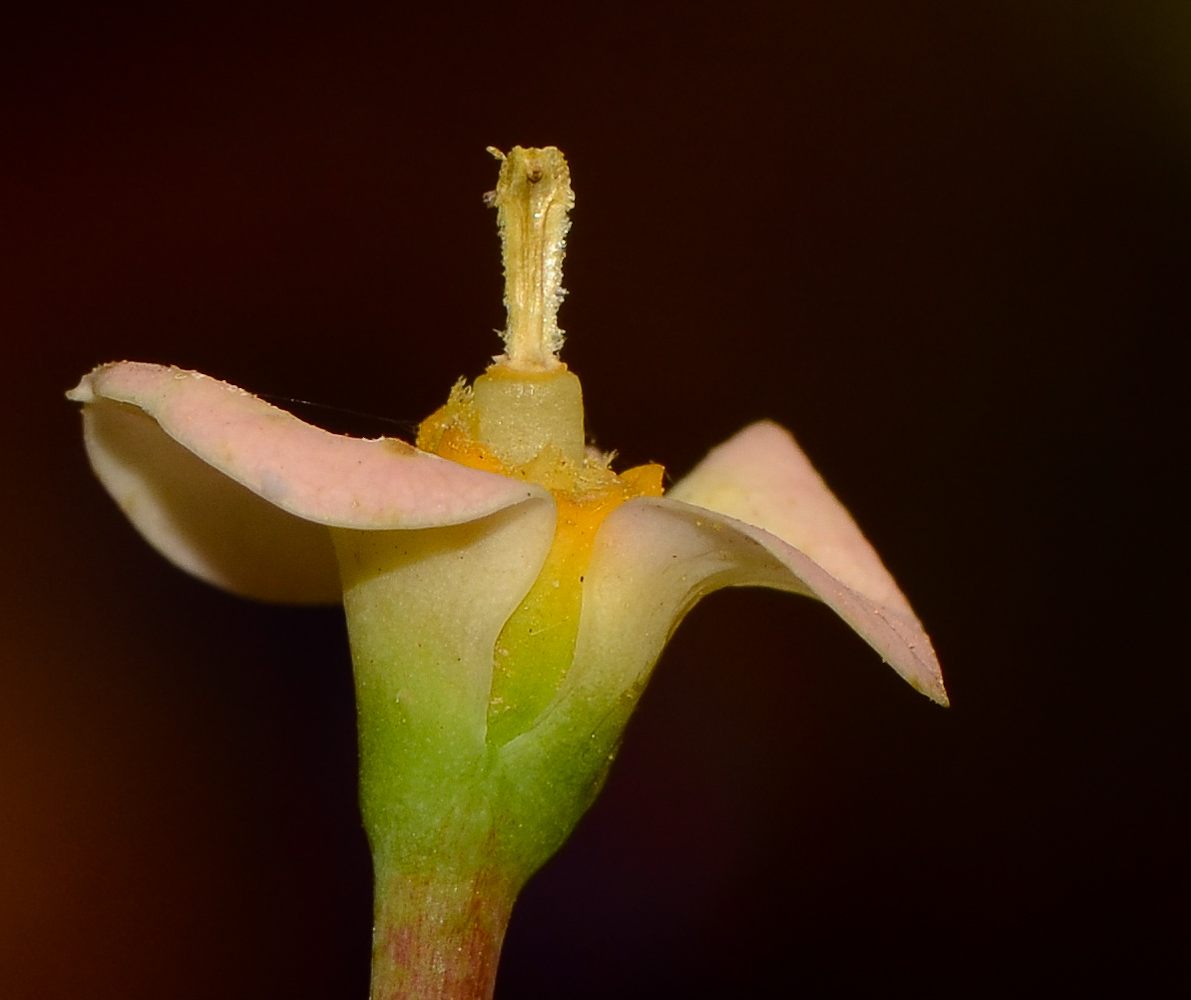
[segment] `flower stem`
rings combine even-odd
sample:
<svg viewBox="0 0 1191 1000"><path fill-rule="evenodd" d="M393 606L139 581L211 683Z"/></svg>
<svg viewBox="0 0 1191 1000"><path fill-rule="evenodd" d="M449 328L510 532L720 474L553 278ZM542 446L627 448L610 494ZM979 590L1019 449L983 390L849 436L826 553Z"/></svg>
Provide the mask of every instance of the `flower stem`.
<svg viewBox="0 0 1191 1000"><path fill-rule="evenodd" d="M516 891L489 872L481 871L468 876L427 876L422 874L377 872L371 991L370 1000L492 1000L500 951Z"/></svg>

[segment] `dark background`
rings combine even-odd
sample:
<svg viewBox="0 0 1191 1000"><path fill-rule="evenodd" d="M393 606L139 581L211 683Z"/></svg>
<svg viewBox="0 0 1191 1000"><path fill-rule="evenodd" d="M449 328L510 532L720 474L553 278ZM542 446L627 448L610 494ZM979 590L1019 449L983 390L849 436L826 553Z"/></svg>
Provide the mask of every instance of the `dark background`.
<svg viewBox="0 0 1191 1000"><path fill-rule="evenodd" d="M185 578L142 544L88 473L66 390L93 364L126 357L199 369L253 390L374 414L354 431L403 435L499 349L501 282L494 216L479 200L496 176L484 146L557 144L569 156L578 198L568 260L565 358L584 380L591 433L627 463L660 460L677 476L745 422L770 416L791 428L893 569L935 639L955 704L947 712L918 697L822 606L767 591L721 592L695 610L664 655L603 799L523 897L510 928L499 998L745 996L772 981L811 991L851 984L965 995L995 983L1132 982L1172 964L1187 911L1186 654L1171 636L1186 602L1174 468L1186 464L1181 343L1187 330L1191 173L1191 14L1180 0L764 3L554 7L543 5L234 6L54 7L0 19L0 300L4 345L0 672L0 996L18 998L365 997L367 986L370 868L355 808L350 667L340 612L252 606Z"/></svg>

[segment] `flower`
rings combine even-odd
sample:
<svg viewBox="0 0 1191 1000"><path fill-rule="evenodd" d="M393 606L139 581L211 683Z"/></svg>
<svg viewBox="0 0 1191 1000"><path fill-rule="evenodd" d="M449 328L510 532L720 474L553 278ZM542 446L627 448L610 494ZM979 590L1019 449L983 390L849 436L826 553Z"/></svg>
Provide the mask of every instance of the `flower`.
<svg viewBox="0 0 1191 1000"><path fill-rule="evenodd" d="M512 536L498 581L467 571L490 599L483 609L506 620L540 571L555 531L555 499L540 485L449 461L392 438L365 440L325 432L242 390L199 373L145 363L124 362L98 366L68 395L84 405L86 445L95 473L146 540L184 571L233 593L273 602L338 603L343 593L328 527L381 532L491 525ZM938 662L920 623L878 556L787 431L768 421L753 424L717 448L662 497L639 496L623 502L600 524L584 586L583 646L607 647L612 640L595 635L605 618L619 645L631 641L635 656L617 655L619 674L631 685L652 664L638 662L662 644L697 599L724 586L762 585L818 598L838 613L909 683L938 702L947 704Z"/></svg>
<svg viewBox="0 0 1191 1000"><path fill-rule="evenodd" d="M558 847L597 792L633 707L668 637L699 597L724 586L763 585L818 598L834 609L909 682L938 702L947 703L938 664L922 626L874 551L786 430L770 422L755 423L712 451L697 468L662 495L660 466L613 474L606 458L585 449L579 381L555 357L562 337L555 321L566 213L573 201L564 162L556 150L514 150L504 161L495 200L502 213L510 322L505 355L469 389L461 385L421 429L417 447L391 439L362 440L324 432L240 389L195 372L130 361L104 365L87 374L69 396L83 405L86 445L94 471L142 535L177 566L231 592L270 601L345 602L361 717L362 806L378 871L377 957L391 983L427 960L410 942L431 908L459 895L493 901L481 920L497 942L517 887ZM412 916L403 900L423 881L433 886Z"/></svg>

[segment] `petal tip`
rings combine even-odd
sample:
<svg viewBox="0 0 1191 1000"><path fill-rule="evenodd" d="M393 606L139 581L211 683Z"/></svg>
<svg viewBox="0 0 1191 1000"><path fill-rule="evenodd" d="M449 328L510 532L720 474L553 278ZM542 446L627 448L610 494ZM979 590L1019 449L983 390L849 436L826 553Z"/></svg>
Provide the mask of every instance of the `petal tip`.
<svg viewBox="0 0 1191 1000"><path fill-rule="evenodd" d="M920 677L906 678L915 690L943 708L950 708L950 700L943 683L942 677L933 671L926 679Z"/></svg>

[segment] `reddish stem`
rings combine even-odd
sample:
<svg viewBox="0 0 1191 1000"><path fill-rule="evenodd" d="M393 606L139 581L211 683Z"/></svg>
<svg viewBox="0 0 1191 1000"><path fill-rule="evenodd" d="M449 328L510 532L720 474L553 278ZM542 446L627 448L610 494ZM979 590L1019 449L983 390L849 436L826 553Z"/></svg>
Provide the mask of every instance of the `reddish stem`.
<svg viewBox="0 0 1191 1000"><path fill-rule="evenodd" d="M374 931L371 1000L492 1000L500 952L516 890L489 872L481 871L469 877L456 873L431 876L398 874L385 878L378 872Z"/></svg>

